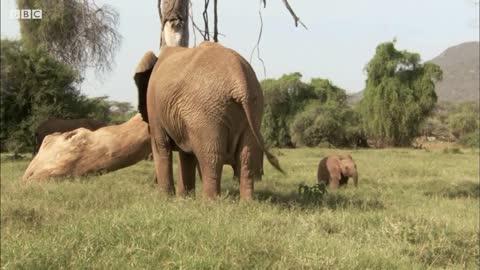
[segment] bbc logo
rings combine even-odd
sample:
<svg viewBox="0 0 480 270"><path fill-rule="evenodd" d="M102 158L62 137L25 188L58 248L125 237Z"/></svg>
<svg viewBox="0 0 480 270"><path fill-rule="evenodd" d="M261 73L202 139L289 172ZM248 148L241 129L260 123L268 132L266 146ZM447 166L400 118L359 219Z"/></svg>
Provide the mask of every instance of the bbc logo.
<svg viewBox="0 0 480 270"><path fill-rule="evenodd" d="M14 9L16 10L12 10L11 15L12 19L42 19L42 10L38 9Z"/></svg>

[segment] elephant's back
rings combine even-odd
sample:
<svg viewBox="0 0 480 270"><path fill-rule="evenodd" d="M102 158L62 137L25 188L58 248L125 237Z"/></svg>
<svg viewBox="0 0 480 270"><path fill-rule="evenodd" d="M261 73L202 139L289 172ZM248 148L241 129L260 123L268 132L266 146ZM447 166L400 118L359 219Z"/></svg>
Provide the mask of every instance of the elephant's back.
<svg viewBox="0 0 480 270"><path fill-rule="evenodd" d="M247 62L236 52L221 45L210 42L203 42L199 46L192 48L171 47L163 48L156 63L148 84L147 101L154 107L153 100L162 105L161 112L171 116L180 115L189 115L190 110L196 112L195 118L204 118L196 120L213 121L208 117L230 114L229 110L237 110L233 103L238 103L240 97L257 98L260 109L263 109L263 95L255 74ZM213 104L207 107L203 104ZM228 121L228 119L221 119L221 121ZM247 96L246 91L251 91Z"/></svg>
<svg viewBox="0 0 480 270"><path fill-rule="evenodd" d="M215 89L210 89L210 91L215 91L217 95L221 92L227 93L230 90L228 85L249 83L250 78L254 77L254 81L258 83L255 73L247 61L239 54L233 50L216 43L210 42L203 42L195 48L169 47L163 48L155 65L151 79L161 81L173 86L170 90L175 91L187 91L196 92L202 88L216 86Z"/></svg>
<svg viewBox="0 0 480 270"><path fill-rule="evenodd" d="M86 125L84 127L92 131L94 131L100 128L107 126L108 125L100 121L93 119L85 119L86 123Z"/></svg>
<svg viewBox="0 0 480 270"><path fill-rule="evenodd" d="M45 136L57 132L61 133L71 131L82 127L91 130L95 130L102 127L107 126L102 122L91 119L69 119L51 118L41 123L36 130L37 134Z"/></svg>
<svg viewBox="0 0 480 270"><path fill-rule="evenodd" d="M55 118L51 118L44 121L37 127L36 132L37 134L45 136L52 133L57 132L61 132L61 130L64 126L64 121L63 119Z"/></svg>
<svg viewBox="0 0 480 270"><path fill-rule="evenodd" d="M324 157L326 158L321 159L318 165L317 175L317 179L318 183L322 182L328 183L330 177L329 172L327 168L327 163L328 157Z"/></svg>

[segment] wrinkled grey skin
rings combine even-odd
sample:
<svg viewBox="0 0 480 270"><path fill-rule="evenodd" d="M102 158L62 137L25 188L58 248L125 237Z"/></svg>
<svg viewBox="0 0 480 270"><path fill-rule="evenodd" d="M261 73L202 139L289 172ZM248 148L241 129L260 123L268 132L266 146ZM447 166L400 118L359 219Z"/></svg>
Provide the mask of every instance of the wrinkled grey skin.
<svg viewBox="0 0 480 270"><path fill-rule="evenodd" d="M253 198L254 178L261 178L264 152L269 161L274 167L283 172L274 156L265 149L260 131L263 112L263 94L255 74L248 62L235 52L215 43L205 42L195 48L163 47L158 59L150 51L145 55L138 66L134 77L139 93L139 110L143 117L149 124L152 148L158 185L159 189L166 194L174 194L172 163L172 150L179 151L179 175L177 183L177 194L182 196L195 191L195 168L198 163L202 179L203 196L210 199L220 195L220 183L223 164L230 164L240 183L240 198L248 200Z"/></svg>

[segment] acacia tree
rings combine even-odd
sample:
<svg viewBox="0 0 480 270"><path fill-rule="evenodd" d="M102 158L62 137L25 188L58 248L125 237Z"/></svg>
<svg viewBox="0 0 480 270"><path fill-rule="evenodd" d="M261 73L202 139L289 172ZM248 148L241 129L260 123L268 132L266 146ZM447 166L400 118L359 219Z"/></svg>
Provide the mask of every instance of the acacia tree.
<svg viewBox="0 0 480 270"><path fill-rule="evenodd" d="M435 81L442 79L442 72L439 66L430 62L421 63L420 54L403 51L398 51L395 47L395 41L383 43L377 46L375 55L367 65L366 70L368 75L364 97L360 103L360 108L363 118L364 128L370 138L374 139L377 145L388 145L401 146L408 145L414 137L418 135L420 126L424 120L434 108L437 98L435 91Z"/></svg>
<svg viewBox="0 0 480 270"><path fill-rule="evenodd" d="M119 16L117 12L111 7L107 5L98 6L94 0L17 0L17 7L20 9L40 9L44 12L42 20L19 20L22 40L26 47L33 48L41 47L59 60L71 66L79 71L83 71L88 67L93 67L99 70L109 70L112 66L115 52L119 45L121 40L121 36L117 30Z"/></svg>

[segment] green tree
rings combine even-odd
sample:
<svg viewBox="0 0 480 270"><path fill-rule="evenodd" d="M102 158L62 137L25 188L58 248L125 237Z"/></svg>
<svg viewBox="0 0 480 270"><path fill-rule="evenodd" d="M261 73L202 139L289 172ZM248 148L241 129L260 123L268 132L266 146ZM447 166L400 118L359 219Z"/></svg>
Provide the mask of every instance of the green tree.
<svg viewBox="0 0 480 270"><path fill-rule="evenodd" d="M472 102L467 102L458 105L454 108L448 117L447 121L449 128L451 132L455 137L460 139L461 141L465 141L465 139L462 140L462 137L473 137L478 136L480 126L479 111L479 105Z"/></svg>
<svg viewBox="0 0 480 270"><path fill-rule="evenodd" d="M334 104L340 106L345 106L347 98L346 91L334 85L333 83L326 79L317 78L313 78L310 83L313 88L314 93L316 98L322 103L329 103Z"/></svg>
<svg viewBox="0 0 480 270"><path fill-rule="evenodd" d="M301 81L302 76L299 72L284 75L278 79L270 79L262 82L265 98L265 110L263 122L263 133L267 143L278 147L301 146L315 146L323 142L336 146L361 145L362 134L359 114L348 107L346 103L346 92L325 79L317 78L312 79L308 84Z"/></svg>
<svg viewBox="0 0 480 270"><path fill-rule="evenodd" d="M361 125L361 118L359 113L347 106L340 106L336 103L332 102L328 102L322 103L317 100L308 104L304 110L296 115L290 126L293 141L295 145L312 147L324 144L332 145L336 147L348 147L366 146L366 140Z"/></svg>
<svg viewBox="0 0 480 270"><path fill-rule="evenodd" d="M449 127L454 135L457 137L459 137L467 133L475 131L479 129L479 105L472 102L467 102L456 105L452 110L447 120Z"/></svg>
<svg viewBox="0 0 480 270"><path fill-rule="evenodd" d="M293 147L289 130L289 124L292 120L294 115L305 106L306 102L310 99L315 99L315 94L311 86L301 81L302 76L299 72L284 75L278 79L270 79L262 81L261 83L265 98L265 108L262 129L263 134L267 143L273 146L280 147Z"/></svg>
<svg viewBox="0 0 480 270"><path fill-rule="evenodd" d="M16 152L25 150L32 145L34 131L40 122L50 117L76 118L89 116L93 105L89 100L77 90L76 86L81 80L77 71L53 58L41 48L33 49L26 49L21 42L3 39L1 43L1 82L0 117L1 121L0 138L2 142L1 149L5 150L7 145L11 146L9 150Z"/></svg>
<svg viewBox="0 0 480 270"><path fill-rule="evenodd" d="M387 42L379 45L373 58L367 65L366 70L368 75L364 97L360 103L360 110L362 114L364 128L368 136L381 144L400 146L401 145L408 145L419 132L420 125L433 109L437 100L434 82L442 79L442 72L439 66L432 63L421 63L420 54L403 51L397 51L394 42Z"/></svg>
<svg viewBox="0 0 480 270"><path fill-rule="evenodd" d="M136 112L131 104L132 103L126 102L110 101L109 104L110 105L109 109L109 113L110 123L115 124L120 124L125 122L129 120Z"/></svg>

